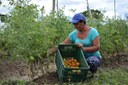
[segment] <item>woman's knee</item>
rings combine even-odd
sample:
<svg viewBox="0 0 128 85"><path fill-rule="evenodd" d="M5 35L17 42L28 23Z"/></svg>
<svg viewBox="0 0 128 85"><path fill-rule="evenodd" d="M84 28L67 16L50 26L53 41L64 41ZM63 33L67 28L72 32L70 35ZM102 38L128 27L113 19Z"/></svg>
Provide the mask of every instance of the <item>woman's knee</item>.
<svg viewBox="0 0 128 85"><path fill-rule="evenodd" d="M95 73L100 65L101 60L99 60L101 59L94 56L91 57L88 57L87 60L88 64L90 67L90 69L89 70L93 73Z"/></svg>

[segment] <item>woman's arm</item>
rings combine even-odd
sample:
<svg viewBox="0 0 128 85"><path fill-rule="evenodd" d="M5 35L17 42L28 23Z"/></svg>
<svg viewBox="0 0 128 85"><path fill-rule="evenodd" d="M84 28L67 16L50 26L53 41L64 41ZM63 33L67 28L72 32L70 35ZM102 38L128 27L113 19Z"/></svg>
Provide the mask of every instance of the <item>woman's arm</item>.
<svg viewBox="0 0 128 85"><path fill-rule="evenodd" d="M80 43L77 44L77 46L82 48L84 50L82 51L89 52L94 52L99 50L100 49L100 45L99 36L97 37L93 40L93 46L89 47L82 47L84 46Z"/></svg>
<svg viewBox="0 0 128 85"><path fill-rule="evenodd" d="M94 52L100 50L100 45L99 36L97 37L93 40L93 46L89 47L82 47L83 51L88 52Z"/></svg>

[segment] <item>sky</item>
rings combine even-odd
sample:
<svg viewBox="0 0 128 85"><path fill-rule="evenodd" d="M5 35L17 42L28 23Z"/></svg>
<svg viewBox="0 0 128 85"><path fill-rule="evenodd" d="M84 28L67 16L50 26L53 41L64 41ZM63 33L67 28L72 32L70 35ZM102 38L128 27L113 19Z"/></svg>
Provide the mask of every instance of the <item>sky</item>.
<svg viewBox="0 0 128 85"><path fill-rule="evenodd" d="M63 6L65 15L72 17L75 13L82 12L87 10L87 4L86 0L58 0L58 4L59 8L62 8ZM90 10L91 9L105 10L106 11L104 15L110 17L110 18L114 17L115 13L114 15L114 0L88 0ZM118 16L123 17L125 13L128 13L128 0L115 0L116 2L115 6L116 8L116 16ZM30 2L38 5L39 5L39 7L40 9L43 5L45 8L45 13L47 14L51 12L52 8L52 1L54 0L33 0ZM0 13L3 13L4 14L8 12L7 8L0 7ZM1 0L3 3L4 4L8 5L7 0ZM71 9L76 10L75 12L70 11Z"/></svg>

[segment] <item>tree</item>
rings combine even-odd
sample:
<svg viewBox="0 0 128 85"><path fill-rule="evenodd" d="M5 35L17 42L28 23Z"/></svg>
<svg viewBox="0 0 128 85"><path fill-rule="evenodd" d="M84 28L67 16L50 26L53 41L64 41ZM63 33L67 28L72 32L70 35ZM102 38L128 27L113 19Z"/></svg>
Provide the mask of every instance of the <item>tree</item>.
<svg viewBox="0 0 128 85"><path fill-rule="evenodd" d="M128 20L128 13L126 13L125 16L126 20Z"/></svg>
<svg viewBox="0 0 128 85"><path fill-rule="evenodd" d="M55 10L55 0L53 0L53 4L52 9L53 13Z"/></svg>
<svg viewBox="0 0 128 85"><path fill-rule="evenodd" d="M7 19L7 15L3 14L0 13L0 19L3 23L5 20L6 17Z"/></svg>
<svg viewBox="0 0 128 85"><path fill-rule="evenodd" d="M116 0L114 0L114 14L116 20Z"/></svg>
<svg viewBox="0 0 128 85"><path fill-rule="evenodd" d="M0 0L0 6L2 3L2 1Z"/></svg>
<svg viewBox="0 0 128 85"><path fill-rule="evenodd" d="M58 0L57 1L56 5L57 9L57 13L58 12L58 8L59 10L58 5Z"/></svg>
<svg viewBox="0 0 128 85"><path fill-rule="evenodd" d="M87 8L89 17L92 18L92 16L89 6L88 0L86 0L87 4Z"/></svg>
<svg viewBox="0 0 128 85"><path fill-rule="evenodd" d="M92 9L91 10L92 17L96 19L103 18L103 13L101 11ZM84 11L83 14L87 17L89 17L88 11Z"/></svg>

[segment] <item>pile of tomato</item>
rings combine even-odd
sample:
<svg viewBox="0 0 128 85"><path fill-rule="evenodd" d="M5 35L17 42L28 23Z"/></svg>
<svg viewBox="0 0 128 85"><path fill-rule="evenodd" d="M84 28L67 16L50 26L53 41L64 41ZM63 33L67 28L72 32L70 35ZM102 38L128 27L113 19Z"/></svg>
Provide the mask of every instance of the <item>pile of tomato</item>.
<svg viewBox="0 0 128 85"><path fill-rule="evenodd" d="M80 66L80 62L78 62L78 60L74 58L64 58L64 65L67 67L74 68L78 68Z"/></svg>

